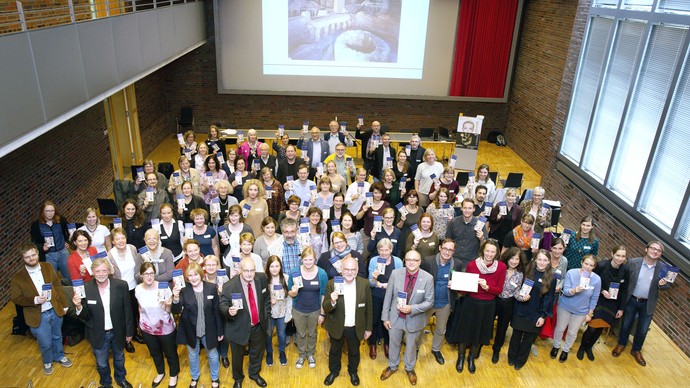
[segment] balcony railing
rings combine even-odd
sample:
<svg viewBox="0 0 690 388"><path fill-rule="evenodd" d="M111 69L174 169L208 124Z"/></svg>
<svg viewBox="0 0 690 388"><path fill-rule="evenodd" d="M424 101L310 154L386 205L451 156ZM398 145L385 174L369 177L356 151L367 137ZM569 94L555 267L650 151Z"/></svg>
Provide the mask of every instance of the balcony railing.
<svg viewBox="0 0 690 388"><path fill-rule="evenodd" d="M140 11L166 7L176 4L195 2L201 0L136 0L132 1L104 0L55 0L51 1L39 0L27 0L23 1L10 1L0 8L0 35L13 33L42 28L75 23Z"/></svg>

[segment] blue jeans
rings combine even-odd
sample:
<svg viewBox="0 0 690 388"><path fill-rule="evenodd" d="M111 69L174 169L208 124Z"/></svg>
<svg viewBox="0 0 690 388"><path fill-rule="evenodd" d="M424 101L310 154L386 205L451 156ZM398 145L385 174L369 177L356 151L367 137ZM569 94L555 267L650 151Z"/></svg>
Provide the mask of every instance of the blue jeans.
<svg viewBox="0 0 690 388"><path fill-rule="evenodd" d="M619 334L618 345L626 346L629 339L630 332L636 316L637 318L637 323L636 330L634 335L633 344L631 351L640 351L643 345L652 320L653 314L647 315L647 300L639 301L633 295L624 307L624 314Z"/></svg>
<svg viewBox="0 0 690 388"><path fill-rule="evenodd" d="M217 348L209 349L206 345L206 341L205 336L198 338L197 336L195 347L187 346L191 378L198 381L200 374L200 363L199 358L200 348L199 343L201 342L207 350L207 356L212 380L218 380L219 376L220 363L219 361Z"/></svg>
<svg viewBox="0 0 690 388"><path fill-rule="evenodd" d="M99 348L94 347L93 352L96 359L96 365L100 378L100 384L105 386L112 385L112 379L110 374L109 353L111 350L113 354L113 364L115 372L114 375L116 382L121 382L125 380L126 376L124 349L118 349L118 348L115 342L113 330L105 332L103 345Z"/></svg>
<svg viewBox="0 0 690 388"><path fill-rule="evenodd" d="M273 355L272 339L274 327L276 328L276 332L278 337L279 350L280 354L285 352L286 344L286 324L283 317L275 319L269 317L268 322L268 335L266 339L266 351L268 355Z"/></svg>
<svg viewBox="0 0 690 388"><path fill-rule="evenodd" d="M53 308L41 313L41 320L38 327L29 329L37 340L44 364L60 361L64 356L61 330L63 318L57 316Z"/></svg>
<svg viewBox="0 0 690 388"><path fill-rule="evenodd" d="M52 265L56 272L60 272L63 279L72 280L69 272L68 265L69 252L67 248L62 248L64 249L54 252L48 252L45 254L46 258L46 262Z"/></svg>

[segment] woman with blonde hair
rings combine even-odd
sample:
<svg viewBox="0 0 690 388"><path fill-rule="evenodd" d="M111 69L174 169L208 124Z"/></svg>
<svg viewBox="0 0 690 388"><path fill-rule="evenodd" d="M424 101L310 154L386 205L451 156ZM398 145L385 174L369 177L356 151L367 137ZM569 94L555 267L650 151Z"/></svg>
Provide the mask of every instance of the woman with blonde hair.
<svg viewBox="0 0 690 388"><path fill-rule="evenodd" d="M90 207L85 210L85 224L77 230L87 231L91 239L91 246L95 247L98 252L104 252L112 248L112 243L110 237L110 232L106 226L102 225L96 209Z"/></svg>
<svg viewBox="0 0 690 388"><path fill-rule="evenodd" d="M250 129L247 133L247 140L243 144L239 146L238 152L238 156L244 159L246 164L251 165L252 161L259 157L259 148L262 143L258 141L257 133L255 129Z"/></svg>
<svg viewBox="0 0 690 388"><path fill-rule="evenodd" d="M259 237L262 233L261 224L264 218L269 216L268 202L264 199L266 194L264 187L258 179L250 179L243 185L243 194L244 198L239 205L242 209L246 224L250 226L256 237ZM258 267L262 267L260 264Z"/></svg>

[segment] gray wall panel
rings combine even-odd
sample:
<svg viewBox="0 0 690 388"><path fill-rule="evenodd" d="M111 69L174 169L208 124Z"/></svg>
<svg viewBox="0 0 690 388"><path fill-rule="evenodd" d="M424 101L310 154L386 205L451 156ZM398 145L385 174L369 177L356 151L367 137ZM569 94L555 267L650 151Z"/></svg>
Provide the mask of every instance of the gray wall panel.
<svg viewBox="0 0 690 388"><path fill-rule="evenodd" d="M92 98L104 92L118 82L117 73L115 52L113 35L110 19L100 19L92 22L77 24L80 38L79 39L85 71L88 96Z"/></svg>
<svg viewBox="0 0 690 388"><path fill-rule="evenodd" d="M81 112L116 91L144 77L204 43L206 39L206 7L202 1L128 14L0 36L0 136L0 158Z"/></svg>
<svg viewBox="0 0 690 388"><path fill-rule="evenodd" d="M118 75L118 79L120 82L136 75L144 69L142 64L141 55L141 47L139 41L139 33L135 15L124 15L111 18L112 24Z"/></svg>
<svg viewBox="0 0 690 388"><path fill-rule="evenodd" d="M146 69L158 63L162 60L158 29L158 21L155 11L148 11L135 14L138 24L141 49L141 55L143 68Z"/></svg>
<svg viewBox="0 0 690 388"><path fill-rule="evenodd" d="M27 127L31 128L37 126L45 121L37 77L30 45L28 34L14 34L8 36L0 41L0 68L2 68L0 75L0 144L4 144L22 135Z"/></svg>
<svg viewBox="0 0 690 388"><path fill-rule="evenodd" d="M158 20L159 36L161 47L161 53L164 58L170 57L177 52L175 30L174 8L170 7L158 9L157 16Z"/></svg>
<svg viewBox="0 0 690 388"><path fill-rule="evenodd" d="M84 66L82 60L77 30L75 25L57 27L31 31L30 35L47 119L51 119L80 104L87 101Z"/></svg>

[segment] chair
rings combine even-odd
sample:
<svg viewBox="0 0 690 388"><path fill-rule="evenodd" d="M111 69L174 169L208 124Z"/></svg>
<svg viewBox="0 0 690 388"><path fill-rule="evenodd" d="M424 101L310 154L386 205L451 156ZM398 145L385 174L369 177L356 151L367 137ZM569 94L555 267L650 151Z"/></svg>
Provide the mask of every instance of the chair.
<svg viewBox="0 0 690 388"><path fill-rule="evenodd" d="M439 127L439 133L440 137L442 137L448 139L450 138L450 132L448 128L443 127Z"/></svg>
<svg viewBox="0 0 690 388"><path fill-rule="evenodd" d="M98 208L99 206L99 212L101 216L112 217L118 217L119 211L114 200L109 198L97 198Z"/></svg>
<svg viewBox="0 0 690 388"><path fill-rule="evenodd" d="M195 120L193 115L193 111L191 107L180 107L180 113L179 117L176 117L177 127L177 133L180 133L180 129L183 127L191 127L193 131L195 128Z"/></svg>
<svg viewBox="0 0 690 388"><path fill-rule="evenodd" d="M419 128L419 131L418 136L421 138L432 138L434 134L434 128L431 128L425 127L423 128Z"/></svg>
<svg viewBox="0 0 690 388"><path fill-rule="evenodd" d="M507 177L503 185L504 188L514 188L520 191L523 181L523 173L516 173L510 172Z"/></svg>
<svg viewBox="0 0 690 388"><path fill-rule="evenodd" d="M460 187L464 187L467 186L469 179L469 172L467 172L461 171L460 173L459 171L456 177L456 180L460 186Z"/></svg>

